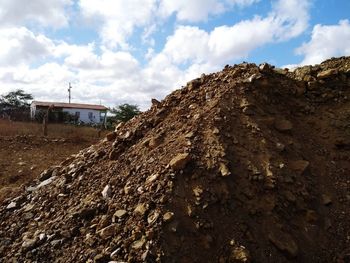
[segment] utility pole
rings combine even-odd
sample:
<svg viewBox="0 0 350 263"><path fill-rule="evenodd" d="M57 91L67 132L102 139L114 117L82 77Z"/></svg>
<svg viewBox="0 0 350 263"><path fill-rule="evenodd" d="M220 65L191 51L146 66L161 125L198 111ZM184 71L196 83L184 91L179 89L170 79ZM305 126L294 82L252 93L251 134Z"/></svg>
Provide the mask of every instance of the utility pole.
<svg viewBox="0 0 350 263"><path fill-rule="evenodd" d="M69 103L71 103L71 92L72 86L71 88L71 84L69 81L69 86L68 90L69 94Z"/></svg>

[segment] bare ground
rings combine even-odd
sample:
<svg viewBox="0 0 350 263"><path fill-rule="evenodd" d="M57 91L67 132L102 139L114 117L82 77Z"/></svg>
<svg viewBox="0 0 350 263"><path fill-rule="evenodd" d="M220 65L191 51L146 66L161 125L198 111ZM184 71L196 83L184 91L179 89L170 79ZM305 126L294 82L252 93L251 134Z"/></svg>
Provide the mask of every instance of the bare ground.
<svg viewBox="0 0 350 263"><path fill-rule="evenodd" d="M56 124L49 125L49 136L45 137L41 135L41 125L36 123L11 122L7 120L0 120L0 201L14 194L27 184L31 184L32 180L39 176L42 171L53 165L57 165L69 156L97 142L99 139L97 130L93 128L83 127L78 127Z"/></svg>

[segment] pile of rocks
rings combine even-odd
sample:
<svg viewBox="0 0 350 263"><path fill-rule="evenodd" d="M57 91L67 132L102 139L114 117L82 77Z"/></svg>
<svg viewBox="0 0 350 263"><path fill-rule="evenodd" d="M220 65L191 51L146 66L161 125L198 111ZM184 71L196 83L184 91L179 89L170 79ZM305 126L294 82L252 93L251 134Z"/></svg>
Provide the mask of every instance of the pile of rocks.
<svg viewBox="0 0 350 263"><path fill-rule="evenodd" d="M328 60L317 66L300 68L290 72L266 64L258 65L246 63L226 67L220 72L202 76L190 82L183 88L172 93L162 101L153 100L152 109L119 126L102 141L67 159L59 165L43 172L37 182L15 199L4 200L0 208L0 256L4 262L249 262L285 262L291 260L298 262L348 262L350 255L349 195L350 183L350 101L350 57Z"/></svg>

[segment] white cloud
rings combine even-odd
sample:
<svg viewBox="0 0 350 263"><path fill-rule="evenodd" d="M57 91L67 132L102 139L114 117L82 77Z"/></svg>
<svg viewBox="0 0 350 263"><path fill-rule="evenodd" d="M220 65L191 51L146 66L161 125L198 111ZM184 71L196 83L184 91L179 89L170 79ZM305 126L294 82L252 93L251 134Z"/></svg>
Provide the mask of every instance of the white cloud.
<svg viewBox="0 0 350 263"><path fill-rule="evenodd" d="M189 1L185 0L179 0L175 1L171 0L162 0L159 7L161 16L165 18L175 13L178 20L183 21L187 21L196 22L200 21L207 20L209 14L218 14L224 12L225 8L221 1L211 0L193 0Z"/></svg>
<svg viewBox="0 0 350 263"><path fill-rule="evenodd" d="M132 79L134 75L138 73L139 69L139 64L137 60L129 53L120 51L116 52L105 50L101 56L98 56L92 53L88 54L83 54L83 56L79 57L74 54L66 59L66 64L71 68L78 71L78 76L82 82L86 82L93 83L102 80L109 83L122 79ZM93 63L89 62L93 61ZM77 62L76 64L73 62Z"/></svg>
<svg viewBox="0 0 350 263"><path fill-rule="evenodd" d="M197 27L187 26L181 26L176 29L173 35L168 37L163 52L166 56L166 57L170 58L172 62L176 64L180 64L186 62L202 62L210 57L207 56L210 56L208 44L210 36L206 31L202 30Z"/></svg>
<svg viewBox="0 0 350 263"><path fill-rule="evenodd" d="M273 9L269 16L273 18L275 24L278 26L275 28L276 32L274 32L275 36L281 40L287 40L291 38L295 37L301 34L308 26L309 16L310 0L281 0L274 2Z"/></svg>
<svg viewBox="0 0 350 263"><path fill-rule="evenodd" d="M229 4L238 6L243 7L251 5L260 1L261 0L227 0L225 1Z"/></svg>
<svg viewBox="0 0 350 263"><path fill-rule="evenodd" d="M150 46L154 46L155 44L155 40L156 39L152 38L152 34L156 32L157 26L156 28L156 24L153 24L145 28L142 34L141 38L143 43L148 44Z"/></svg>
<svg viewBox="0 0 350 263"><path fill-rule="evenodd" d="M56 63L47 63L37 68L32 69L27 66L23 65L15 67L0 68L0 83L4 83L1 89L1 94L5 93L11 90L22 89L34 95L34 98L48 100L64 100L65 98L68 82L74 77L73 73L69 71L66 67Z"/></svg>
<svg viewBox="0 0 350 263"><path fill-rule="evenodd" d="M17 65L23 63L29 63L35 60L39 60L44 58L50 54L50 50L53 45L52 41L41 34L35 35L34 33L23 27L18 28L14 27L8 28L0 28L0 65Z"/></svg>
<svg viewBox="0 0 350 263"><path fill-rule="evenodd" d="M73 72L70 72L66 66L55 63L46 63L41 66L37 68L33 69L27 68L29 69L21 71L25 74L21 74L22 81L27 83L36 84L42 86L50 87L50 91L44 92L49 94L53 91L55 91L59 88L64 88L70 79L74 78Z"/></svg>
<svg viewBox="0 0 350 263"><path fill-rule="evenodd" d="M74 102L93 103L99 103L100 101L108 106L127 102L131 103L135 103L145 109L149 106L150 96L154 93L152 88L147 89L147 83L143 83L144 79L140 69L131 68L129 63L127 62L128 54L113 54L118 58L112 58L112 62L106 57L110 55L106 53L105 57L100 56L98 61L101 68L96 69L76 68L64 64L52 63L46 63L37 68L30 68L26 66L8 67L4 67L0 68L0 81L1 85L0 94L8 93L8 91L20 88L34 95L35 100L60 101L67 101L67 91L68 83L71 82L73 87L72 94L72 99ZM111 63L117 63L117 59L119 62L119 67L112 67Z"/></svg>
<svg viewBox="0 0 350 263"><path fill-rule="evenodd" d="M126 1L120 0L80 0L79 5L82 13L85 18L93 20L99 20L102 24L100 34L104 44L108 47L115 47L119 45L125 49L129 47L126 39L133 34L135 27L143 27L150 24L156 9L156 0L130 0Z"/></svg>
<svg viewBox="0 0 350 263"><path fill-rule="evenodd" d="M338 56L350 55L350 27L349 20L342 20L336 25L315 25L313 29L310 41L304 44L296 50L297 54L305 56L301 64L314 64L319 63L328 58Z"/></svg>
<svg viewBox="0 0 350 263"><path fill-rule="evenodd" d="M0 29L0 42L4 46L0 46L0 73L1 95L11 90L21 88L33 94L36 99L65 101L67 85L71 81L74 87L73 98L75 102L82 102L99 103L100 99L108 105L126 102L138 103L145 109L149 102L144 99L154 93L151 79L145 83L143 74L138 61L129 53L120 51L114 52L107 49L101 49L99 55L94 43L86 45L70 45L62 41L54 41L42 35L37 35L25 28L11 28L7 29ZM31 62L36 63L38 58L45 58L45 62L40 66L31 67Z"/></svg>
<svg viewBox="0 0 350 263"><path fill-rule="evenodd" d="M223 13L235 7L243 7L251 5L261 0L193 0L189 1L185 0L131 0L127 1L119 0L79 0L79 5L82 15L88 20L100 26L99 33L105 46L112 48L119 46L125 49L130 49L127 39L134 33L136 28L145 28L142 39L145 43L154 44L154 40L150 36L155 32L156 26L159 21L168 19L171 15L175 14L178 21L198 22L207 20L209 16Z"/></svg>
<svg viewBox="0 0 350 263"><path fill-rule="evenodd" d="M67 54L68 56L64 59L65 64L71 67L82 69L93 69L98 68L98 56L94 53L95 51L95 43L91 43L85 46L70 46L66 44L64 44L60 45L57 49L57 53L58 55L62 55Z"/></svg>
<svg viewBox="0 0 350 263"><path fill-rule="evenodd" d="M31 65L31 63L42 63L42 60L47 59L62 58L68 56L72 59L80 57L89 52L93 54L94 42L86 45L72 45L62 41L53 40L42 34L36 34L27 28L25 27L9 27L7 28L0 28L0 66L13 66L22 64Z"/></svg>
<svg viewBox="0 0 350 263"><path fill-rule="evenodd" d="M202 21L206 21L210 15L217 15L225 12L229 10L234 7L245 7L251 5L260 1L261 0L193 0L189 1L185 0L179 0L175 1L171 0L161 0L159 7L159 12L162 17L165 18L175 13L177 20L181 21L198 22Z"/></svg>
<svg viewBox="0 0 350 263"><path fill-rule="evenodd" d="M276 28L275 22L272 18L268 17L264 19L257 17L254 19L240 22L231 27L227 26L221 26L214 29L210 34L210 38L208 43L211 59L219 63L223 63L230 60L244 58L254 49L267 43L274 41Z"/></svg>
<svg viewBox="0 0 350 263"><path fill-rule="evenodd" d="M68 25L69 20L68 15L67 8L72 5L73 1L71 0L32 0L28 1L18 0L0 0L0 25L3 26L13 26L11 25L21 26L27 23L33 23L33 21L43 26L51 26L57 28L62 27Z"/></svg>
<svg viewBox="0 0 350 263"><path fill-rule="evenodd" d="M179 26L175 31L173 35L168 37L164 48L162 54L170 59L170 63L181 64L191 63L200 64L212 64L212 68L219 65L248 56L250 52L256 48L268 43L284 41L297 36L304 32L308 25L308 5L306 1L296 0L290 0L286 1L279 1L275 3L271 12L265 17L257 16L249 20L244 20L232 26L221 26L214 28L210 33L196 27L190 26ZM292 12L287 12L288 8L293 8Z"/></svg>

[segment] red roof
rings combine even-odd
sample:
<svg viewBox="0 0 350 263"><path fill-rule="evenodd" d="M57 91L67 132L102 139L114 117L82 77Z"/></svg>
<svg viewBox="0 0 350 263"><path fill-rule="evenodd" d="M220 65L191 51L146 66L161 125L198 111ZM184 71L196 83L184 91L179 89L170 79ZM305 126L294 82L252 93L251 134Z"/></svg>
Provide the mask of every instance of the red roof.
<svg viewBox="0 0 350 263"><path fill-rule="evenodd" d="M102 105L84 104L71 103L53 102L31 101L33 102L31 103L37 106L48 107L52 105L57 108L70 108L85 109L104 110L105 110L109 109Z"/></svg>

